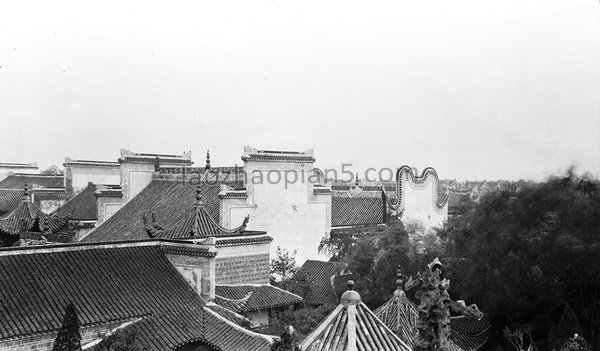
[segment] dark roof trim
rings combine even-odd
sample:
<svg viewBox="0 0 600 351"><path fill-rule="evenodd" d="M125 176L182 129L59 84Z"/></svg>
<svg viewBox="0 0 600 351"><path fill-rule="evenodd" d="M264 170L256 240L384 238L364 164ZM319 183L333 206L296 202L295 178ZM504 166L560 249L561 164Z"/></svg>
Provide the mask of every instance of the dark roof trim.
<svg viewBox="0 0 600 351"><path fill-rule="evenodd" d="M198 244L190 242L178 240L160 239L148 239L146 240L135 240L115 242L83 243L79 242L75 243L46 245L42 247L40 246L28 246L18 247L0 248L0 256L4 256L24 254L33 254L41 252L54 252L73 251L93 249L129 247L150 246L155 246L191 248L191 249L196 248L206 247L210 245L202 246Z"/></svg>

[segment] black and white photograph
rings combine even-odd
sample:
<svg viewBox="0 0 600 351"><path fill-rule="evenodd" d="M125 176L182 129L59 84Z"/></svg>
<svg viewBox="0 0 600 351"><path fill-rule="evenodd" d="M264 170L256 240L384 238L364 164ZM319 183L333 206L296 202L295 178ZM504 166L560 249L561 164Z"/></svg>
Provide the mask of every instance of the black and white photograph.
<svg viewBox="0 0 600 351"><path fill-rule="evenodd" d="M596 0L371 0L74 1L12 0L0 5L0 351L600 351L600 2Z"/></svg>

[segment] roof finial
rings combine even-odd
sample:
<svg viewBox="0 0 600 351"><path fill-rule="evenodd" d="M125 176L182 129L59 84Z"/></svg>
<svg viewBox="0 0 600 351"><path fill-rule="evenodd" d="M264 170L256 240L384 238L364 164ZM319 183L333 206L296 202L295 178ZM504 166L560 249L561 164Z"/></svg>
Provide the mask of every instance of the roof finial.
<svg viewBox="0 0 600 351"><path fill-rule="evenodd" d="M399 297L404 296L405 294L403 286L404 282L403 281L403 276L401 264L397 266L396 281L396 286L397 288L395 292L394 291L394 296Z"/></svg>
<svg viewBox="0 0 600 351"><path fill-rule="evenodd" d="M206 170L210 170L211 169L210 160L210 155L209 150L207 150L206 159L206 167L205 165Z"/></svg>
<svg viewBox="0 0 600 351"><path fill-rule="evenodd" d="M196 201L196 205L203 205L202 200L202 196L201 194L202 190L200 185L198 184L196 188L196 197L195 195Z"/></svg>
<svg viewBox="0 0 600 351"><path fill-rule="evenodd" d="M355 173L355 184L358 188L359 182L359 177L358 173L359 172Z"/></svg>
<svg viewBox="0 0 600 351"><path fill-rule="evenodd" d="M154 162L155 173L156 171L157 173L160 169L160 159L158 155L156 155Z"/></svg>
<svg viewBox="0 0 600 351"><path fill-rule="evenodd" d="M30 201L30 194L28 185L27 181L25 181L24 186L24 191L22 200L25 201Z"/></svg>
<svg viewBox="0 0 600 351"><path fill-rule="evenodd" d="M353 288L355 284L353 280L348 280L347 282L348 290L353 290Z"/></svg>
<svg viewBox="0 0 600 351"><path fill-rule="evenodd" d="M342 294L340 298L340 302L346 304L355 304L360 303L361 299L360 295L357 291L353 290L354 286L354 281L352 280L348 280L347 284L348 288L348 290Z"/></svg>

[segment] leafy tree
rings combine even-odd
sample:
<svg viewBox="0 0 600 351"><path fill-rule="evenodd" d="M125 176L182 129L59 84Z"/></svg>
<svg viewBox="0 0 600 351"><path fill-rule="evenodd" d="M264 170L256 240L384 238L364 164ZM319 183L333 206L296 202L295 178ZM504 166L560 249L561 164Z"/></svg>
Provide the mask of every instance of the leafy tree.
<svg viewBox="0 0 600 351"><path fill-rule="evenodd" d="M272 345L271 350L274 351L301 351L301 350L298 344L298 339L294 332L293 326L286 327L284 332L281 336L281 339L277 341Z"/></svg>
<svg viewBox="0 0 600 351"><path fill-rule="evenodd" d="M275 274L279 279L279 280L286 281L290 279L298 269L296 262L295 257L297 250L290 251L287 249L277 246L276 251L276 257L271 260L271 274Z"/></svg>
<svg viewBox="0 0 600 351"><path fill-rule="evenodd" d="M98 346L98 350L117 351L143 351L144 349L137 340L138 331L135 326L129 326L129 327L117 330L113 333L104 338Z"/></svg>
<svg viewBox="0 0 600 351"><path fill-rule="evenodd" d="M64 171L57 166L55 165L51 165L46 169L42 171L41 170L41 174L50 175L63 175Z"/></svg>
<svg viewBox="0 0 600 351"><path fill-rule="evenodd" d="M545 337L558 319L566 303L572 307L581 325L583 337L593 340L596 350L599 345L600 315L598 299L600 295L600 202L598 181L587 176L579 176L571 169L565 174L554 177L545 182L515 190L492 192L481 198L479 203L461 217L440 231L440 236L447 240L447 275L453 283L453 292L463 299L476 302L491 320L497 344L500 340L502 326L509 325L526 330L543 350L548 347L548 342Z"/></svg>
<svg viewBox="0 0 600 351"><path fill-rule="evenodd" d="M78 318L76 309L73 303L69 303L66 308L62 326L58 333L53 346L53 351L78 351L82 349L81 344L81 336L79 332L80 324Z"/></svg>
<svg viewBox="0 0 600 351"><path fill-rule="evenodd" d="M570 338L574 335L582 333L580 325L577 316L571 307L567 303L557 325L550 330L547 337L549 346L548 349L560 349L563 344Z"/></svg>
<svg viewBox="0 0 600 351"><path fill-rule="evenodd" d="M295 334L298 338L298 340L302 340L311 332L315 329L318 325L337 305L328 304L323 306L313 307L305 306L295 311L287 310L276 312L273 317L270 318L269 327L259 331L262 333L273 335L279 335L283 334L288 326L293 326L295 330Z"/></svg>
<svg viewBox="0 0 600 351"><path fill-rule="evenodd" d="M422 241L415 240L411 242L410 238L427 238L424 229L416 222L410 223L405 227L401 221L396 219L389 222L388 226L381 230L354 239L354 242L330 240L322 243L322 252L335 252L341 255L335 258L348 263L348 270L353 273L353 278L357 284L353 287L360 293L363 302L372 308L376 308L385 302L395 289L395 281L396 267L400 265L406 268L409 274L416 274L418 268L423 266L440 254L441 243L432 248L427 247L423 250L418 250L416 246L417 242L421 245L440 240L429 239ZM336 284L341 290L345 290L345 284ZM341 244L340 248L325 248L325 246L334 246Z"/></svg>

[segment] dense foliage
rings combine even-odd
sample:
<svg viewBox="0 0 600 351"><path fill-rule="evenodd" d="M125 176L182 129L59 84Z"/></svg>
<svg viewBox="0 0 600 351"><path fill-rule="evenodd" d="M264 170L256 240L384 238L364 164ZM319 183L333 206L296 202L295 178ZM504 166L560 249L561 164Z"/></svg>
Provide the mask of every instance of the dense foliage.
<svg viewBox="0 0 600 351"><path fill-rule="evenodd" d="M81 344L81 336L79 331L80 325L75 306L71 302L67 306L62 326L58 333L53 346L53 351L79 351L82 349Z"/></svg>
<svg viewBox="0 0 600 351"><path fill-rule="evenodd" d="M435 235L425 232L424 228L418 223L409 223L405 226L400 220L393 220L383 229L374 233L356 238L348 237L339 238L331 237L323 240L320 247L322 252L338 252L337 260L348 263L348 270L353 273L355 284L354 288L360 293L363 302L371 308L376 308L385 302L391 295L396 288L395 283L396 270L398 265L405 267L405 273L414 274L434 258L441 254L441 246L435 239ZM336 282L335 286L339 288L338 296L346 289L346 285L341 282Z"/></svg>
<svg viewBox="0 0 600 351"><path fill-rule="evenodd" d="M502 191L489 194L481 199L479 204L438 233L446 240L446 260L450 263L447 274L452 283L452 291L458 298L476 302L491 320L496 334L492 343L499 344L502 340L500 331L507 325L520 328L530 334L541 349L558 349L578 328L584 338L593 342L594 348L598 351L600 344L600 200L597 181L576 175L572 170L565 175L552 178L545 182L516 191Z"/></svg>

